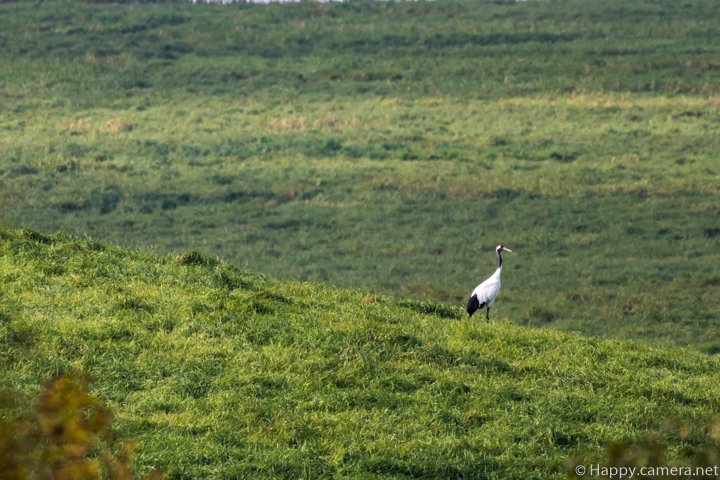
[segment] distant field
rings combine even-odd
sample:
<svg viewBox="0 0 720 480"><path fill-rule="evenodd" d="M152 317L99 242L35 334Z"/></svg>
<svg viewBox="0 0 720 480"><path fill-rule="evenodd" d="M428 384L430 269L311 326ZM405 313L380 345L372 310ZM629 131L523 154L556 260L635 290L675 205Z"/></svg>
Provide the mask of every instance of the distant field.
<svg viewBox="0 0 720 480"><path fill-rule="evenodd" d="M493 313L502 321L676 345L694 345L713 353L720 351L720 39L720 12L713 1L576 1L507 3L455 2L361 2L284 5L97 4L70 2L0 2L0 224L66 231L162 252L193 250L284 279L316 280L364 291L378 291L460 305L473 287L494 270L493 245L502 241L517 253L508 256L502 295Z"/></svg>

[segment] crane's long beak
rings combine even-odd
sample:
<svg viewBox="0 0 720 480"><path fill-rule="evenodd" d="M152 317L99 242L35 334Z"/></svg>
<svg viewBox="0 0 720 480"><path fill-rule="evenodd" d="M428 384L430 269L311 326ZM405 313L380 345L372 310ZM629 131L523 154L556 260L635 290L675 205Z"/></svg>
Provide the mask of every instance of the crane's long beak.
<svg viewBox="0 0 720 480"><path fill-rule="evenodd" d="M503 246L503 250L508 252L513 253L512 250L508 249L510 248L504 247Z"/></svg>

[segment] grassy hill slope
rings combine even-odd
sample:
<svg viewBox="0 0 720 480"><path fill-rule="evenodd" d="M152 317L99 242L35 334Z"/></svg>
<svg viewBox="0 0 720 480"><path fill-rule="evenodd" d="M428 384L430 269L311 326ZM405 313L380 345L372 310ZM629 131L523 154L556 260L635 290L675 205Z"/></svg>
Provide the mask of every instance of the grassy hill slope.
<svg viewBox="0 0 720 480"><path fill-rule="evenodd" d="M68 371L84 371L94 376L93 393L115 409L117 434L138 440L136 459L141 469L164 468L170 478L516 478L565 478L568 461L601 461L608 443L635 438L673 419L700 424L720 412L720 361L684 350L655 349L635 343L585 338L572 334L516 327L501 317L492 322L465 319L461 308L338 289L326 285L276 281L191 252L177 256L157 256L61 234L44 235L31 230L0 229L0 363L3 385L30 399L51 376ZM687 434L671 436L666 461L684 462L695 453L697 439Z"/></svg>
<svg viewBox="0 0 720 480"><path fill-rule="evenodd" d="M507 264L505 300L499 312L514 323L681 345L700 345L710 352L720 350L720 229L718 152L720 148L719 8L707 1L637 0L530 2L358 2L280 5L195 5L183 3L99 3L61 0L44 2L0 2L0 101L0 224L89 235L135 247L173 252L195 249L276 278L308 280L458 303L494 269L493 247L501 241L518 253Z"/></svg>

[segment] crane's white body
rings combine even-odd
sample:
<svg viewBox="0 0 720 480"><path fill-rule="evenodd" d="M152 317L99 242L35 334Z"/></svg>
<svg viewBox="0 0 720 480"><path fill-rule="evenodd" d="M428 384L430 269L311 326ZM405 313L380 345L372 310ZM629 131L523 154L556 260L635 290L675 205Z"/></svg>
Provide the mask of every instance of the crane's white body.
<svg viewBox="0 0 720 480"><path fill-rule="evenodd" d="M493 303L498 295L501 287L501 280L502 266L499 266L493 274L474 289L471 295L477 296L477 298L480 308L485 307L489 308Z"/></svg>
<svg viewBox="0 0 720 480"><path fill-rule="evenodd" d="M498 267L492 275L480 284L472 291L467 307L467 311L470 317L479 309L486 308L486 317L489 321L489 315L490 307L494 302L500 292L501 284L501 278L503 263L501 255L502 251L513 252L502 245L496 246L496 253L498 260Z"/></svg>

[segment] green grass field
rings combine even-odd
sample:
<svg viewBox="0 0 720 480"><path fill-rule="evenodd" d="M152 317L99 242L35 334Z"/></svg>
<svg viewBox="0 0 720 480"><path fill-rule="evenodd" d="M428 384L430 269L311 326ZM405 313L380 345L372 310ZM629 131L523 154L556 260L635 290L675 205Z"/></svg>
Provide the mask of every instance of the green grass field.
<svg viewBox="0 0 720 480"><path fill-rule="evenodd" d="M507 3L451 2L421 3L364 2L284 5L96 4L77 2L12 2L0 4L0 88L5 112L0 120L0 221L6 225L77 233L162 253L193 249L278 278L328 282L342 287L459 304L494 268L493 247L501 241L518 253L508 260L503 297L495 312L514 323L681 346L694 345L711 353L720 349L720 253L718 73L720 15L712 2L578 1Z"/></svg>
<svg viewBox="0 0 720 480"><path fill-rule="evenodd" d="M0 388L26 406L57 373L84 372L93 376L92 393L112 408L117 438L137 440L134 462L140 474L161 468L169 479L304 478L565 479L576 464L649 464L662 449L661 465L718 464L720 312L720 11L712 1L643 0L508 2L456 1L270 5L121 4L60 0L0 2ZM510 247L492 322L463 314L467 294L496 267L493 249L500 241ZM0 430L19 409L0 404Z"/></svg>
<svg viewBox="0 0 720 480"><path fill-rule="evenodd" d="M651 348L640 343L595 339L572 334L515 326L506 321L465 320L463 309L427 301L414 301L302 282L281 282L190 252L176 256L157 256L62 234L48 236L26 230L0 230L0 383L22 400L34 398L46 380L61 372L83 371L93 376L92 392L115 411L114 432L119 438L136 440L136 471L163 470L169 479L302 478L394 478L563 479L575 464L606 464L609 446L649 437L668 445L660 465L690 465L709 444L717 452L718 440L712 419L720 409L720 365L715 358L688 350ZM667 431L670 420L686 427Z"/></svg>

